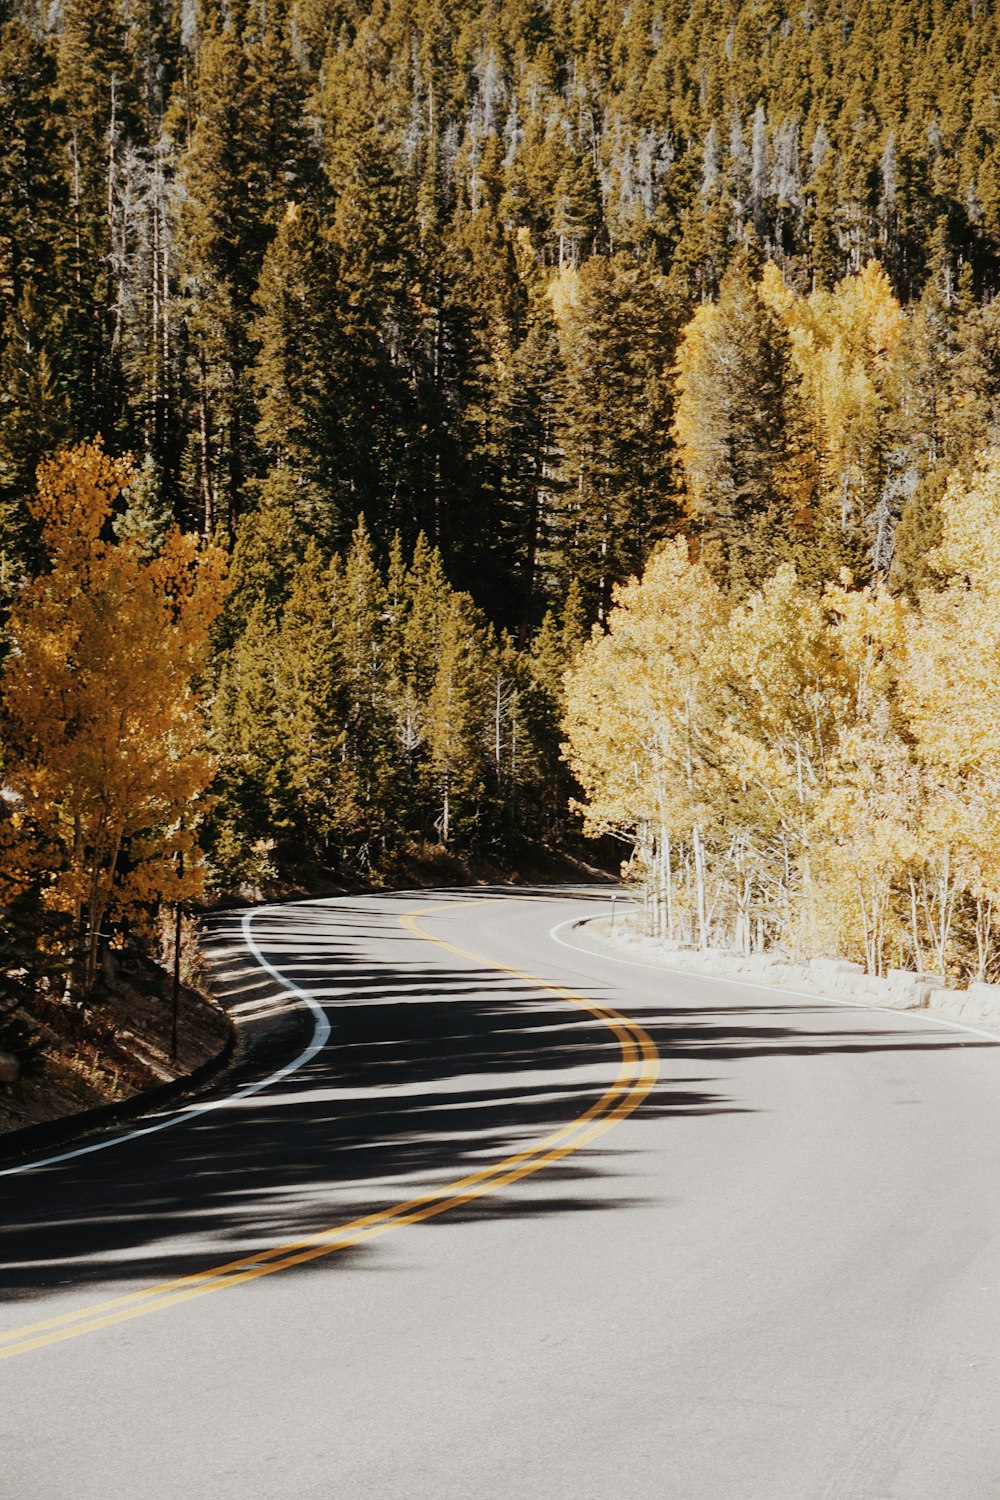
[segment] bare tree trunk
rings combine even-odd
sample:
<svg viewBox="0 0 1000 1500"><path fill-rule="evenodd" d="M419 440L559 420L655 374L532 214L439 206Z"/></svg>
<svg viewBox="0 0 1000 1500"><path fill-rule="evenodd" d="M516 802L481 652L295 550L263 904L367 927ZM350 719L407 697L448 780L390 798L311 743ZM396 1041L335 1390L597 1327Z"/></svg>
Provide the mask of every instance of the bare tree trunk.
<svg viewBox="0 0 1000 1500"><path fill-rule="evenodd" d="M950 934L955 892L951 877L951 850L947 847L944 857L944 869L935 881L936 897L932 899L928 891L925 878L921 883L923 905L935 952L935 959L938 973L945 974L947 947Z"/></svg>
<svg viewBox="0 0 1000 1500"><path fill-rule="evenodd" d="M107 257L110 277L114 278L114 324L111 337L111 350L116 351L120 348L125 307L125 285L128 243L129 197L132 184L127 174L124 181L123 194L125 201L121 215L121 232L120 243L116 244L116 197L118 190L117 133L118 129L117 106L117 79L113 74L110 81L110 114L108 138L107 197L106 207L107 225Z"/></svg>
<svg viewBox="0 0 1000 1500"><path fill-rule="evenodd" d="M914 963L916 972L921 972L923 968L922 950L920 942L916 891L914 879L911 872L909 879L911 928L914 956Z"/></svg>
<svg viewBox="0 0 1000 1500"><path fill-rule="evenodd" d="M446 776L444 784L442 805L441 828L441 843L445 846L449 844L450 830L450 778Z"/></svg>
<svg viewBox="0 0 1000 1500"><path fill-rule="evenodd" d="M708 945L708 928L706 908L706 900L704 854L700 831L696 822L692 831L692 840L693 846L699 947L704 950Z"/></svg>
<svg viewBox="0 0 1000 1500"><path fill-rule="evenodd" d="M873 935L870 929L868 907L865 896L864 883L859 871L857 876L858 882L860 907L862 918L865 946L866 968L870 974L875 972L873 945Z"/></svg>
<svg viewBox="0 0 1000 1500"><path fill-rule="evenodd" d="M102 870L100 859L95 849L94 866L91 878L88 912L89 929L84 984L84 993L89 993L96 979L101 931L108 908L121 850L122 832L120 827L115 835L114 841L107 863L106 870ZM98 845L104 841L99 836Z"/></svg>
<svg viewBox="0 0 1000 1500"><path fill-rule="evenodd" d="M162 431L161 394L162 388L160 337L161 309L160 305L161 207L159 184L159 167L157 166L153 184L151 224L152 231L150 288L151 292L151 336L150 341L151 359L152 401L154 440L158 449Z"/></svg>
<svg viewBox="0 0 1000 1500"><path fill-rule="evenodd" d="M494 749L495 768L499 787L502 781L502 675L498 670L496 680L495 703Z"/></svg>
<svg viewBox="0 0 1000 1500"><path fill-rule="evenodd" d="M160 376L159 437L161 444L165 441L169 423L170 372L170 253L171 247L169 210L164 177L160 205L160 261L159 266L160 288L161 349L160 360Z"/></svg>
<svg viewBox="0 0 1000 1500"><path fill-rule="evenodd" d="M82 252L80 210L81 195L78 142L75 129L71 141L71 148L73 164L73 209L75 260L75 277L78 295L82 288Z"/></svg>

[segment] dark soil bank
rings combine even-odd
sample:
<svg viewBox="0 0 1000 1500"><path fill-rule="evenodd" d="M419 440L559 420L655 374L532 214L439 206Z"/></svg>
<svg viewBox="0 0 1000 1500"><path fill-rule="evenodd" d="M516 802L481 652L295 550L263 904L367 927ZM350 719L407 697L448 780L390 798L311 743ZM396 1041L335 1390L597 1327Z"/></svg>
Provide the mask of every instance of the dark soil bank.
<svg viewBox="0 0 1000 1500"><path fill-rule="evenodd" d="M37 996L30 1014L23 1009L3 1017L2 1047L17 1057L21 1071L16 1083L0 1084L0 1133L9 1132L121 1101L190 1073L219 1055L228 1041L229 1027L222 1011L196 991L182 984L179 997L177 1057L171 1058L172 1010L172 978L153 963L131 954L117 963L112 983L81 1004L55 995Z"/></svg>

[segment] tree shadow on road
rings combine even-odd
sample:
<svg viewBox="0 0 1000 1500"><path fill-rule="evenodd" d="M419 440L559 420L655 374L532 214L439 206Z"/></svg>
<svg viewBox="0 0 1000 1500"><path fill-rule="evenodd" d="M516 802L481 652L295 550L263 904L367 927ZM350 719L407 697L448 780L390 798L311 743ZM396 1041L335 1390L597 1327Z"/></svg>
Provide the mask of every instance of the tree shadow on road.
<svg viewBox="0 0 1000 1500"><path fill-rule="evenodd" d="M595 1016L540 987L420 943L376 900L353 906L291 906L259 915L253 933L271 964L327 1006L332 1039L310 1063L265 1090L156 1134L0 1182L4 1229L0 1265L0 1297L23 1302L65 1286L171 1280L267 1246L288 1242L424 1193L526 1148L587 1110L617 1075L622 1053L614 1033ZM660 1080L636 1112L636 1120L742 1112L735 1062L753 1058L956 1046L947 1031L872 1027L871 1018L825 1004L715 1009L645 1000L632 1012L655 1042L662 1060ZM209 949L219 993L248 1022L235 1076L239 1083L262 1077L300 1050L312 1024L300 1001L246 955L236 914L217 919ZM504 1215L607 1211L631 1202L620 1150L604 1137L513 1190L490 1194L435 1221L457 1223ZM376 1251L362 1247L317 1263L378 1266ZM598 986L587 991L598 1002L608 999Z"/></svg>

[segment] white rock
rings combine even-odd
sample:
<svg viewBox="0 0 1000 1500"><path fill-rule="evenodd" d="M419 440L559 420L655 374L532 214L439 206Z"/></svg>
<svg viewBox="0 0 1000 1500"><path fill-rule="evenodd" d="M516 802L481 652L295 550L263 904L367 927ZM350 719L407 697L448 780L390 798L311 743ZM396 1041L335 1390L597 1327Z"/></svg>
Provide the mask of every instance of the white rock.
<svg viewBox="0 0 1000 1500"><path fill-rule="evenodd" d="M968 995L984 1005L1000 1005L1000 985L976 982L969 985Z"/></svg>
<svg viewBox="0 0 1000 1500"><path fill-rule="evenodd" d="M886 976L889 983L896 989L900 991L910 991L922 984L926 986L942 987L946 984L943 976L928 976L921 972L899 969L889 969Z"/></svg>
<svg viewBox="0 0 1000 1500"><path fill-rule="evenodd" d="M837 972L813 974L814 979L823 984L830 992L838 995L855 996L865 993L864 983L868 976L863 972L853 970L845 973Z"/></svg>
<svg viewBox="0 0 1000 1500"><path fill-rule="evenodd" d="M846 975L850 974L861 975L865 973L864 965L850 961L820 958L810 960L809 968L820 975Z"/></svg>
<svg viewBox="0 0 1000 1500"><path fill-rule="evenodd" d="M921 982L905 989L899 988L897 992L901 1006L911 1009L928 1007L932 990L941 987Z"/></svg>
<svg viewBox="0 0 1000 1500"><path fill-rule="evenodd" d="M772 968L771 976L784 987L794 987L799 984L806 982L812 976L809 969L803 966L790 963L783 963Z"/></svg>
<svg viewBox="0 0 1000 1500"><path fill-rule="evenodd" d="M864 974L855 979L854 984L855 992L862 996L891 1003L897 994L896 988L889 978Z"/></svg>
<svg viewBox="0 0 1000 1500"><path fill-rule="evenodd" d="M969 1002L967 1013L989 1024L1000 1024L1000 985L981 983L972 983L968 989Z"/></svg>
<svg viewBox="0 0 1000 1500"><path fill-rule="evenodd" d="M929 1008L940 1013L957 1018L964 1016L968 1005L968 994L965 990L936 987L929 990L927 1000Z"/></svg>
<svg viewBox="0 0 1000 1500"><path fill-rule="evenodd" d="M754 955L747 957L743 962L746 973L755 975L769 982L776 971L780 970L786 960L774 958L770 955Z"/></svg>

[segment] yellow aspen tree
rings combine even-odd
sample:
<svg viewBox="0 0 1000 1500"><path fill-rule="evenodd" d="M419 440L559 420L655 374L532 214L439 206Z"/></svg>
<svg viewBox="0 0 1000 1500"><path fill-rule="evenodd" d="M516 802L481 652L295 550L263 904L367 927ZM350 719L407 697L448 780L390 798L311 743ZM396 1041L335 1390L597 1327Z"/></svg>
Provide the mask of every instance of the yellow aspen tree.
<svg viewBox="0 0 1000 1500"><path fill-rule="evenodd" d="M85 991L95 979L101 929L107 917L136 916L158 902L190 899L202 890L203 868L195 837L213 772L197 683L207 664L211 627L225 599L226 559L221 550L173 527L153 552L143 536L108 541L113 506L131 474L131 461L109 457L97 442L64 449L40 466L32 512L40 522L49 567L17 595L8 624L9 649L1 680L8 828L0 900L39 874L44 905L71 917Z"/></svg>
<svg viewBox="0 0 1000 1500"><path fill-rule="evenodd" d="M735 799L749 839L756 845L756 865L767 888L760 892L761 904L777 920L777 933L798 951L809 951L816 943L812 858L817 807L829 786L829 765L850 701L849 681L830 632L830 610L816 594L802 586L793 567L784 564L759 592L735 610L718 642L720 680L725 683L723 741ZM736 946L747 946L746 930Z"/></svg>
<svg viewBox="0 0 1000 1500"><path fill-rule="evenodd" d="M907 635L901 664L900 697L913 741L915 755L933 792L933 815L923 833L925 863L922 905L939 966L944 967L956 897L963 892L972 903L976 972L982 977L995 944L994 917L1000 893L1000 716L1000 579L995 568L1000 542L1000 452L985 453L969 482L954 474L939 505L943 540L928 558L943 586L921 590L916 618Z"/></svg>
<svg viewBox="0 0 1000 1500"><path fill-rule="evenodd" d="M657 926L664 917L667 936L674 936L673 844L684 839L692 855L695 934L703 947L710 940L705 841L715 820L718 801L712 748L716 708L710 643L726 619L722 595L704 564L690 555L686 539L678 538L655 551L642 578L617 588L606 635L596 632L580 653L567 677L564 754L585 793L581 808L589 834L613 833L636 842L646 871Z"/></svg>
<svg viewBox="0 0 1000 1500"><path fill-rule="evenodd" d="M859 566L871 541L868 530L881 494L890 414L893 404L905 317L886 274L876 261L870 261L859 274L846 277L831 290L818 289L805 298L786 287L776 266L766 266L760 288L761 298L778 316L786 327L814 445L819 479L818 520L831 556L820 550L826 566Z"/></svg>
<svg viewBox="0 0 1000 1500"><path fill-rule="evenodd" d="M835 616L832 632L835 647L842 657L850 693L848 713L830 763L830 786L818 809L818 821L828 835L823 853L830 869L828 900L844 900L839 926L847 947L854 943L862 950L869 973L883 974L892 943L900 943L900 878L917 855L921 804L920 777L894 715L895 678L901 646L909 621L908 607L882 590L851 590L839 587L827 589L827 601Z"/></svg>

